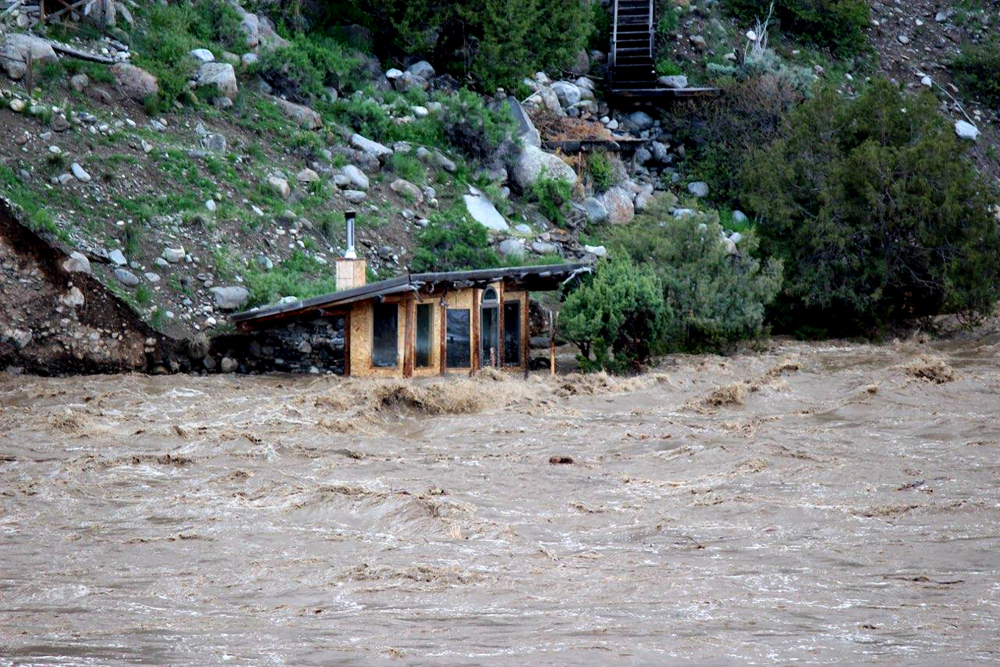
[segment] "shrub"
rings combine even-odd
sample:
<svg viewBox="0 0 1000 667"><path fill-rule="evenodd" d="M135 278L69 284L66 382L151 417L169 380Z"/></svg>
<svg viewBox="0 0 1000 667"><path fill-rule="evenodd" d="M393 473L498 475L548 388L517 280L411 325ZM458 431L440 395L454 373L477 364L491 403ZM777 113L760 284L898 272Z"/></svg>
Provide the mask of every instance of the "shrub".
<svg viewBox="0 0 1000 667"><path fill-rule="evenodd" d="M498 109L489 108L480 96L467 89L462 89L456 94L443 99L442 127L444 136L448 143L469 157L483 161L502 161L513 146L512 139L514 128L514 120L506 103Z"/></svg>
<svg viewBox="0 0 1000 667"><path fill-rule="evenodd" d="M245 34L242 29L240 16L232 5L223 0L196 0L191 7L197 20L192 21L191 27L193 35L204 42L211 42L219 44L231 50L242 52L247 48Z"/></svg>
<svg viewBox="0 0 1000 667"><path fill-rule="evenodd" d="M565 212L572 198L572 185L565 180L549 178L543 174L530 188L530 200L537 203L540 211L547 219L557 225L562 226L565 221Z"/></svg>
<svg viewBox="0 0 1000 667"><path fill-rule="evenodd" d="M375 33L374 43L390 55L423 54L437 66L463 79L472 77L489 91L501 85L511 91L523 75L540 70L554 71L571 65L594 30L594 13L589 3L577 0L454 0L361 0L357 2L327 2L326 16L318 26L322 27L360 22Z"/></svg>
<svg viewBox="0 0 1000 667"><path fill-rule="evenodd" d="M870 9L866 0L773 0L774 16L778 19L781 28L805 42L829 49L837 56L846 57L857 54L867 47L865 32L870 20ZM772 0L724 0L724 4L729 11L741 19L748 21L767 17Z"/></svg>
<svg viewBox="0 0 1000 667"><path fill-rule="evenodd" d="M647 213L640 216L626 229L617 228L610 242L615 251L630 253L637 261L649 264L661 282L669 315L664 327L664 350L685 352L726 351L741 341L760 339L764 332L765 309L777 296L781 282L781 262L773 260L763 264L752 256L757 245L752 233L746 233L739 246L740 253L730 255L723 243L718 215L713 213L675 219L668 213L666 203L658 203Z"/></svg>
<svg viewBox="0 0 1000 667"><path fill-rule="evenodd" d="M669 315L669 307L664 303L662 285L648 265L635 265L626 254L599 263L595 274L568 295L560 315L559 328L563 335L579 347L581 368L586 371L605 370L618 373L640 370L651 358L663 336L664 325Z"/></svg>
<svg viewBox="0 0 1000 667"><path fill-rule="evenodd" d="M493 268L503 265L500 259L490 246L490 240L486 228L474 221L468 219L463 208L459 205L444 216L435 216L427 227L420 232L410 269L415 272L467 270Z"/></svg>
<svg viewBox="0 0 1000 667"><path fill-rule="evenodd" d="M762 250L784 260L786 280L779 311L784 327L806 325L837 334L867 332L886 324L949 312L985 314L993 311L1000 268L1000 239L992 207L996 195L963 154L963 148L948 123L937 113L935 97L928 93L909 98L884 79L867 88L855 101L842 98L832 89L826 89L793 112L780 139L745 163L741 177L744 199L757 217Z"/></svg>
<svg viewBox="0 0 1000 667"><path fill-rule="evenodd" d="M365 96L353 96L338 99L332 107L339 120L346 123L358 132L367 137L377 141L385 140L390 137L394 126L392 119L386 110L375 100Z"/></svg>
<svg viewBox="0 0 1000 667"><path fill-rule="evenodd" d="M1000 109L1000 63L1000 38L994 38L990 41L977 44L965 44L960 53L951 64L957 80L964 89L985 103L996 109Z"/></svg>
<svg viewBox="0 0 1000 667"><path fill-rule="evenodd" d="M688 153L686 169L710 184L713 201L734 207L738 205L739 186L738 175L743 165L754 149L767 145L779 137L785 116L803 97L783 79L772 76L760 76L724 86L725 94L710 103L689 107L686 115L679 119L678 133L695 148Z"/></svg>
<svg viewBox="0 0 1000 667"><path fill-rule="evenodd" d="M362 61L356 54L331 38L314 35L298 35L292 39L289 45L281 48L265 51L251 71L258 74L272 86L276 92L295 102L306 103L312 99L322 97L326 86L331 86L341 89L354 89L360 86Z"/></svg>
<svg viewBox="0 0 1000 667"><path fill-rule="evenodd" d="M336 291L336 281L334 276L329 275L329 268L321 265L313 259L297 250L293 255L268 271L253 269L247 270L245 284L250 294L246 309L272 303L286 296L292 296L303 299Z"/></svg>
<svg viewBox="0 0 1000 667"><path fill-rule="evenodd" d="M196 62L190 55L191 50L204 45L192 36L193 26L198 17L185 6L150 3L147 8L147 25L145 30L135 31L134 39L136 43L134 63L150 72L158 79L159 93L156 100L151 100L147 106L153 110L167 110L172 102L188 91L187 83L196 71Z"/></svg>
<svg viewBox="0 0 1000 667"><path fill-rule="evenodd" d="M596 192L603 192L609 189L613 182L614 171L611 162L606 153L602 152L596 152L590 155L588 162L588 167L593 187Z"/></svg>
<svg viewBox="0 0 1000 667"><path fill-rule="evenodd" d="M393 172L399 177L421 186L426 180L426 172L424 166L416 156L412 154L397 152L392 155L389 161L389 165Z"/></svg>

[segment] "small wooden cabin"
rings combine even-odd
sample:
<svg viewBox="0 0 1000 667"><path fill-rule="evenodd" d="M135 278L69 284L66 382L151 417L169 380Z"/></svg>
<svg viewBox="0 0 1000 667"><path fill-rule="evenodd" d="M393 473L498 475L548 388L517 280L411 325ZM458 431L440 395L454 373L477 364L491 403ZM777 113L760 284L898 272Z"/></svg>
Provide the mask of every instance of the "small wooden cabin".
<svg viewBox="0 0 1000 667"><path fill-rule="evenodd" d="M309 299L247 312L232 318L238 329L248 332L286 325L289 321L339 317L344 319L344 375L413 377L458 372L470 373L489 366L514 371L526 371L530 347L528 323L530 292L551 290L591 269L585 263L438 273L411 274L366 285L364 259L343 258L337 264L338 292Z"/></svg>

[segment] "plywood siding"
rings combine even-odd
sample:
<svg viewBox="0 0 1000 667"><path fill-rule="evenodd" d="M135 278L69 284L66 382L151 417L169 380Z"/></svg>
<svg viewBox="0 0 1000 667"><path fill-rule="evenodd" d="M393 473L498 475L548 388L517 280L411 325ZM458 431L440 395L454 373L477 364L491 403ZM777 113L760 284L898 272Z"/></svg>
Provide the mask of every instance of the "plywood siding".
<svg viewBox="0 0 1000 667"><path fill-rule="evenodd" d="M403 375L403 366L406 353L406 308L403 302L395 301L398 308L397 351L397 367L377 368L372 365L373 324L372 319L372 303L368 302L355 305L352 309L350 319L350 366L352 375L360 377L382 377Z"/></svg>

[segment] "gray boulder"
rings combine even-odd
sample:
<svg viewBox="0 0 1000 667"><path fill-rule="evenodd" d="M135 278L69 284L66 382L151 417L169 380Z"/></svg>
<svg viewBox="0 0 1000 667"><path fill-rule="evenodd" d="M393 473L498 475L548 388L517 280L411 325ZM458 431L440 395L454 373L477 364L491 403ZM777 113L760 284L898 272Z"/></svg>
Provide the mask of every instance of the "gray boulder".
<svg viewBox="0 0 1000 667"><path fill-rule="evenodd" d="M527 145L517 156L511 175L515 183L523 190L531 187L544 175L548 178L565 181L575 185L577 179L575 170L555 154L548 153L535 146Z"/></svg>
<svg viewBox="0 0 1000 667"><path fill-rule="evenodd" d="M353 134L350 139L350 142L353 147L368 155L375 157L381 161L383 161L392 155L393 151L387 147L377 142L368 139L358 134Z"/></svg>
<svg viewBox="0 0 1000 667"><path fill-rule="evenodd" d="M608 212L608 221L612 224L624 224L630 222L634 217L635 213L632 193L621 187L616 186L609 189L602 197L602 202Z"/></svg>
<svg viewBox="0 0 1000 667"><path fill-rule="evenodd" d="M674 89L682 89L688 87L688 80L686 76L682 75L675 75L673 76L663 76L659 77L658 82L663 86Z"/></svg>
<svg viewBox="0 0 1000 667"><path fill-rule="evenodd" d="M370 186L370 180L361 169L354 165L347 165L341 169L341 174L347 179L347 183L354 186L356 190L367 191Z"/></svg>
<svg viewBox="0 0 1000 667"><path fill-rule="evenodd" d="M119 267L126 266L128 262L122 251L119 249L114 249L108 253L108 258L114 265Z"/></svg>
<svg viewBox="0 0 1000 667"><path fill-rule="evenodd" d="M92 271L89 259L84 255L77 251L73 251L66 260L62 264L63 269L68 273L83 273L91 276Z"/></svg>
<svg viewBox="0 0 1000 667"><path fill-rule="evenodd" d="M414 184L404 179L396 179L389 187L398 194L418 204L422 203L424 198L421 190Z"/></svg>
<svg viewBox="0 0 1000 667"><path fill-rule="evenodd" d="M541 255L558 254L560 248L555 244L550 242L540 241L534 241L531 245L532 251Z"/></svg>
<svg viewBox="0 0 1000 667"><path fill-rule="evenodd" d="M609 214L607 209L601 201L594 197L589 197L583 203L588 222L593 223L599 223L607 220Z"/></svg>
<svg viewBox="0 0 1000 667"><path fill-rule="evenodd" d="M173 248L164 248L164 250L161 257L169 263L174 264L181 262L186 257L186 253L183 247Z"/></svg>
<svg viewBox="0 0 1000 667"><path fill-rule="evenodd" d="M237 310L246 304L249 299L249 291L245 288L241 286L225 286L223 287L214 287L209 290L213 295L216 307L221 310L228 311Z"/></svg>
<svg viewBox="0 0 1000 667"><path fill-rule="evenodd" d="M209 63L215 61L215 56L210 50L203 48L198 48L190 51L190 55L201 63Z"/></svg>
<svg viewBox="0 0 1000 667"><path fill-rule="evenodd" d="M309 107L291 102L277 97L271 97L274 102L287 116L293 120L300 126L308 130L315 130L323 127L322 119L319 113Z"/></svg>
<svg viewBox="0 0 1000 667"><path fill-rule="evenodd" d="M429 79L435 76L436 72L432 65L426 61L422 60L410 66L407 70L407 72L413 75L418 76L424 79Z"/></svg>
<svg viewBox="0 0 1000 667"><path fill-rule="evenodd" d="M511 239L506 239L499 244L499 252L506 257L523 257L525 253L525 245L522 240L510 238Z"/></svg>
<svg viewBox="0 0 1000 667"><path fill-rule="evenodd" d="M505 232L509 231L509 224L497 210L490 200L485 197L480 191L474 188L470 188L470 194L464 195L463 199L467 210L470 216L477 222L488 229L498 232Z"/></svg>
<svg viewBox="0 0 1000 667"><path fill-rule="evenodd" d="M412 90L427 90L429 87L429 82L424 78L408 72L405 72L392 82L398 92L406 92Z"/></svg>
<svg viewBox="0 0 1000 667"><path fill-rule="evenodd" d="M118 87L125 95L136 101L142 101L151 96L158 94L159 90L157 79L150 73L136 66L126 63L117 63L110 68Z"/></svg>
<svg viewBox="0 0 1000 667"><path fill-rule="evenodd" d="M58 62L58 58L51 45L47 40L32 35L22 34L10 34L5 37L0 45L0 64L12 80L19 80L24 77L27 72L27 63L30 58L33 64Z"/></svg>
<svg viewBox="0 0 1000 667"><path fill-rule="evenodd" d="M687 188L688 192L696 197L701 198L708 196L710 190L708 184L704 182L693 182L688 184Z"/></svg>
<svg viewBox="0 0 1000 667"><path fill-rule="evenodd" d="M955 123L955 131L958 137L964 140L976 142L980 134L980 130L975 126L968 122L963 120L960 120Z"/></svg>
<svg viewBox="0 0 1000 667"><path fill-rule="evenodd" d="M119 282L128 287L135 287L139 285L139 278L129 271L123 268L118 268L113 271L115 276L119 281Z"/></svg>
<svg viewBox="0 0 1000 667"><path fill-rule="evenodd" d="M575 84L565 81L559 81L552 84L551 88L556 94L559 101L563 108L568 108L580 102L582 98L582 94L580 88Z"/></svg>
<svg viewBox="0 0 1000 667"><path fill-rule="evenodd" d="M89 183L92 179L88 172L78 163L75 162L71 164L71 171L74 177L79 181L83 183Z"/></svg>
<svg viewBox="0 0 1000 667"><path fill-rule="evenodd" d="M238 85L235 70L231 64L211 62L202 64L195 78L195 85L200 88L205 87L215 87L219 94L232 100L236 99L238 92Z"/></svg>
<svg viewBox="0 0 1000 667"><path fill-rule="evenodd" d="M627 117L627 122L631 127L637 131L641 131L646 130L652 127L654 122L653 118L648 114L642 111L637 111L630 113Z"/></svg>
<svg viewBox="0 0 1000 667"><path fill-rule="evenodd" d="M366 192L359 190L345 190L343 193L344 199L351 203L358 204L366 200L367 196Z"/></svg>

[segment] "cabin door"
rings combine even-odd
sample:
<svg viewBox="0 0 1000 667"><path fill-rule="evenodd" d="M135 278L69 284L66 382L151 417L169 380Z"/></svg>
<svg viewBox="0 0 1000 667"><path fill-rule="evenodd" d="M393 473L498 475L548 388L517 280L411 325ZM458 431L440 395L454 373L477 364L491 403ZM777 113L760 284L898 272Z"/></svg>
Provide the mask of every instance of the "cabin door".
<svg viewBox="0 0 1000 667"><path fill-rule="evenodd" d="M503 351L500 346L499 301L496 290L489 288L484 291L481 310L481 335L480 366L484 368L490 366L500 366Z"/></svg>

